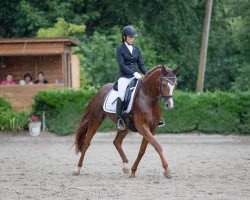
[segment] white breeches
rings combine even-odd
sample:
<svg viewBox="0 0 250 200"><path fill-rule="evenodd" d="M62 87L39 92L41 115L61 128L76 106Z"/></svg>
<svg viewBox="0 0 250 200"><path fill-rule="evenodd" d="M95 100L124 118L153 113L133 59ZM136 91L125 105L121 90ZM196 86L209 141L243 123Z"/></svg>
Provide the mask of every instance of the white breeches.
<svg viewBox="0 0 250 200"><path fill-rule="evenodd" d="M125 95L126 89L129 84L135 77L129 78L122 77L118 79L118 97L120 97L122 101L124 101L124 97Z"/></svg>

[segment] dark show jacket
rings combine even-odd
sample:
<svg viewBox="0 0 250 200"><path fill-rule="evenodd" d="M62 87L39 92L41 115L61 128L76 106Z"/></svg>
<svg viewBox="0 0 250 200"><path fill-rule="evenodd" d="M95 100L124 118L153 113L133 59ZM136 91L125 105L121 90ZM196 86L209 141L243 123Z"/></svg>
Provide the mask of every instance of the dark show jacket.
<svg viewBox="0 0 250 200"><path fill-rule="evenodd" d="M47 80L43 80L43 84L47 84L49 82ZM38 84L40 83L39 80L37 80L33 83Z"/></svg>
<svg viewBox="0 0 250 200"><path fill-rule="evenodd" d="M146 74L147 71L142 58L141 53L139 48L133 45L133 48L132 55L124 42L120 47L118 47L116 51L117 61L119 65L120 69L119 74L119 78L121 77L132 78L134 73L138 71L138 67L142 73L145 74Z"/></svg>

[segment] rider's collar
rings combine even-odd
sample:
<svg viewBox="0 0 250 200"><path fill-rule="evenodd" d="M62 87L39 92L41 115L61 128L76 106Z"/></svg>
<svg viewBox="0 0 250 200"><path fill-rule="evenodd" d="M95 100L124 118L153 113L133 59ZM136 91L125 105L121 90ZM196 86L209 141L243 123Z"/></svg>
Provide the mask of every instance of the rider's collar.
<svg viewBox="0 0 250 200"><path fill-rule="evenodd" d="M126 41L124 42L126 46L132 46L132 44L128 44Z"/></svg>

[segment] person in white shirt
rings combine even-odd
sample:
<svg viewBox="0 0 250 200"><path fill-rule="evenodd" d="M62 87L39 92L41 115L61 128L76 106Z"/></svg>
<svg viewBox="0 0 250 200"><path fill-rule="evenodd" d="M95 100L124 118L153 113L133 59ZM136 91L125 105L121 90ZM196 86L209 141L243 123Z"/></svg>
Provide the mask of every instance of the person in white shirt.
<svg viewBox="0 0 250 200"><path fill-rule="evenodd" d="M19 81L19 84L22 85L32 85L33 84L33 80L31 75L29 74L31 73L25 73L24 75L24 79Z"/></svg>
<svg viewBox="0 0 250 200"><path fill-rule="evenodd" d="M147 71L142 58L141 52L139 48L133 45L134 39L137 34L133 26L125 26L122 30L122 45L117 48L116 53L117 63L118 61L119 66L118 89L118 95L116 111L117 129L120 130L124 130L125 128L125 124L122 118L122 108L126 89L130 82L134 79L139 79L142 77L140 73L138 73L139 70L145 75Z"/></svg>

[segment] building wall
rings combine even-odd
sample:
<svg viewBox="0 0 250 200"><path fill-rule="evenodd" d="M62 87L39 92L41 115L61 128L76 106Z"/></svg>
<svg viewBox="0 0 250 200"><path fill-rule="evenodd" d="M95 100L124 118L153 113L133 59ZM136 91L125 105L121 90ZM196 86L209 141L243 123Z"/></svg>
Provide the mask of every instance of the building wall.
<svg viewBox="0 0 250 200"><path fill-rule="evenodd" d="M49 55L47 56L20 56L2 57L1 61L3 62L5 67L4 68L1 64L0 71L0 80L4 80L8 74L9 74L13 75L14 81L18 82L23 79L23 75L28 72L32 75L33 80L37 80L37 73L41 71L42 72L44 73L45 77L49 82L50 83L55 83L57 79L59 80L63 80L62 67L61 55Z"/></svg>
<svg viewBox="0 0 250 200"><path fill-rule="evenodd" d="M15 111L19 111L27 109L31 110L31 106L33 102L33 98L34 96L37 92L52 88L61 89L65 87L63 85L53 84L43 84L37 85L39 84L34 84L32 85L14 85L4 86L0 86L0 96L1 96L10 102L12 106Z"/></svg>

